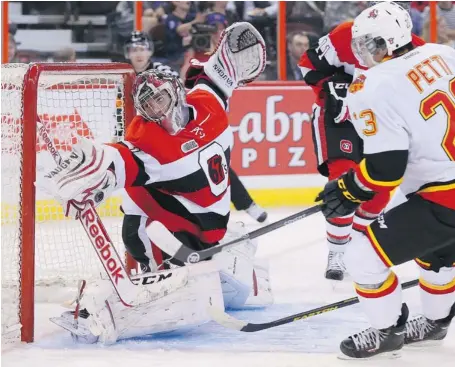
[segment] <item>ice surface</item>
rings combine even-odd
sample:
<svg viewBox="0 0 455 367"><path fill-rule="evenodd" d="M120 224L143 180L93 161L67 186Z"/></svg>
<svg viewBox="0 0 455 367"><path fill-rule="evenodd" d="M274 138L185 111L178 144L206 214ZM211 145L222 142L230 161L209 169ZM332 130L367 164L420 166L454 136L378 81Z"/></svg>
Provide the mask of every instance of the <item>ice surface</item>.
<svg viewBox="0 0 455 367"><path fill-rule="evenodd" d="M48 317L59 315L63 310L58 304L42 304L36 305L36 343L7 349L2 352L2 364L6 367L50 367L54 366L71 367L102 367L107 366L194 367L254 367L297 366L301 367L348 366L359 363L363 366L394 367L416 367L423 366L446 367L455 365L455 327L451 329L447 338L442 346L429 349L404 349L401 358L395 360L343 361L337 359L339 342L346 336L368 326L357 305L257 333L242 333L226 329L212 322L184 333L125 341L111 347L75 345L68 334L48 321ZM270 259L272 284L277 304L266 309L246 310L233 313L235 317L254 322L267 321L354 296L353 288L349 281L334 283L323 279L327 251L324 241L325 228L322 216L315 215L264 236L260 240L259 257ZM412 314L420 312L417 287L403 292ZM401 267L397 271L402 281L411 280L417 276L416 266L411 263ZM270 212L270 220L274 221L298 211L298 209L276 209ZM245 214L233 213L233 219L246 221L252 229L256 226Z"/></svg>

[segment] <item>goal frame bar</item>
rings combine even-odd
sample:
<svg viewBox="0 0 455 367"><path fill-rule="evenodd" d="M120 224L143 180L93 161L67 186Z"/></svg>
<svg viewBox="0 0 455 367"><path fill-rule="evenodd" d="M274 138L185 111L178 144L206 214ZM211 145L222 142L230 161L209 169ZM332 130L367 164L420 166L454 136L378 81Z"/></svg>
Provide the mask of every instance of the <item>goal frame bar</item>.
<svg viewBox="0 0 455 367"><path fill-rule="evenodd" d="M92 75L103 74L121 74L124 79L124 120L126 128L135 115L135 111L132 99L132 88L135 76L135 72L131 65L123 63L31 63L28 68L23 80L22 148L22 177L20 225L21 231L19 240L20 250L20 311L19 318L21 326L21 342L34 342L34 303L35 269L35 211L36 193L34 183L36 179L36 158L37 120L38 112L37 108L39 79L43 72L70 74ZM134 260L127 255L126 267L130 270L136 267Z"/></svg>

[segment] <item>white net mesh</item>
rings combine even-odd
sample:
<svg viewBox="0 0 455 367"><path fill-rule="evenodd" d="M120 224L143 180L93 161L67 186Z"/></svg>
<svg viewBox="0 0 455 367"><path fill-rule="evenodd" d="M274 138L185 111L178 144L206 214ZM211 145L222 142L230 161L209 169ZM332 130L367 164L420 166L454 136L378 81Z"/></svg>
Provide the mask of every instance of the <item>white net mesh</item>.
<svg viewBox="0 0 455 367"><path fill-rule="evenodd" d="M39 120L46 126L49 135L62 156L67 154L81 135L102 142L111 142L122 138L124 129L124 80L121 74L104 73L101 68L98 74L84 74L83 69L76 72L43 72L39 78L37 107ZM21 235L20 216L20 202L22 178L22 122L24 107L22 97L24 77L29 65L11 64L2 66L1 82L2 86L1 104L2 124L2 157L1 161L2 195L1 201L2 215L1 247L2 271L2 340L12 340L19 338L20 266L20 239ZM69 298L79 279L94 280L101 278L103 272L84 231L78 221L64 218L61 206L49 195L37 189L35 211L36 215L35 240L35 301L61 301ZM119 209L121 199L113 195L98 210L115 246L123 253L121 234L122 215ZM36 144L37 166L37 180L56 165L46 145L38 136Z"/></svg>

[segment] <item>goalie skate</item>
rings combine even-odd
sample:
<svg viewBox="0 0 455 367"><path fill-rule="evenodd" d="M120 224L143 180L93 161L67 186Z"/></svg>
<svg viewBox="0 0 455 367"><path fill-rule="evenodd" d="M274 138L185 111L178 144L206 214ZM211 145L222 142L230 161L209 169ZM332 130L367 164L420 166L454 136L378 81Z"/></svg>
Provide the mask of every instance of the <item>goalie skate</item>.
<svg viewBox="0 0 455 367"><path fill-rule="evenodd" d="M86 280L80 280L78 284L78 292L74 300L65 303L64 306L68 307L70 305L76 303L75 311L65 311L60 317L50 318L50 321L66 330L70 332L73 340L89 344L97 342L98 338L91 330L89 317L90 315L86 309L80 310L80 302L83 297L86 284Z"/></svg>
<svg viewBox="0 0 455 367"><path fill-rule="evenodd" d="M76 312L74 311L66 311L59 317L50 318L50 321L66 330L70 332L73 340L81 343L90 344L96 343L99 337L92 332L92 327L89 316L90 316L86 309L80 310L77 315L77 323L74 323Z"/></svg>

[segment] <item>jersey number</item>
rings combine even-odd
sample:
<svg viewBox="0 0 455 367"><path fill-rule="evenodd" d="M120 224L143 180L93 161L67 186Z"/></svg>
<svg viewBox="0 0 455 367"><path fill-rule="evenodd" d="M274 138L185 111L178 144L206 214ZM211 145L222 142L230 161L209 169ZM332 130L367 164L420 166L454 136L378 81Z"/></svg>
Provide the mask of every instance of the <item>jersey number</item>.
<svg viewBox="0 0 455 367"><path fill-rule="evenodd" d="M449 82L450 90L450 94L440 90L436 90L423 100L421 101L420 108L420 115L426 120L428 120L436 114L436 108L440 106L443 108L447 116L447 127L441 146L452 161L455 161L455 79L453 79Z"/></svg>
<svg viewBox="0 0 455 367"><path fill-rule="evenodd" d="M199 165L203 170L208 179L211 191L215 196L219 196L225 192L228 186L228 163L222 147L219 143L214 142L199 152Z"/></svg>

